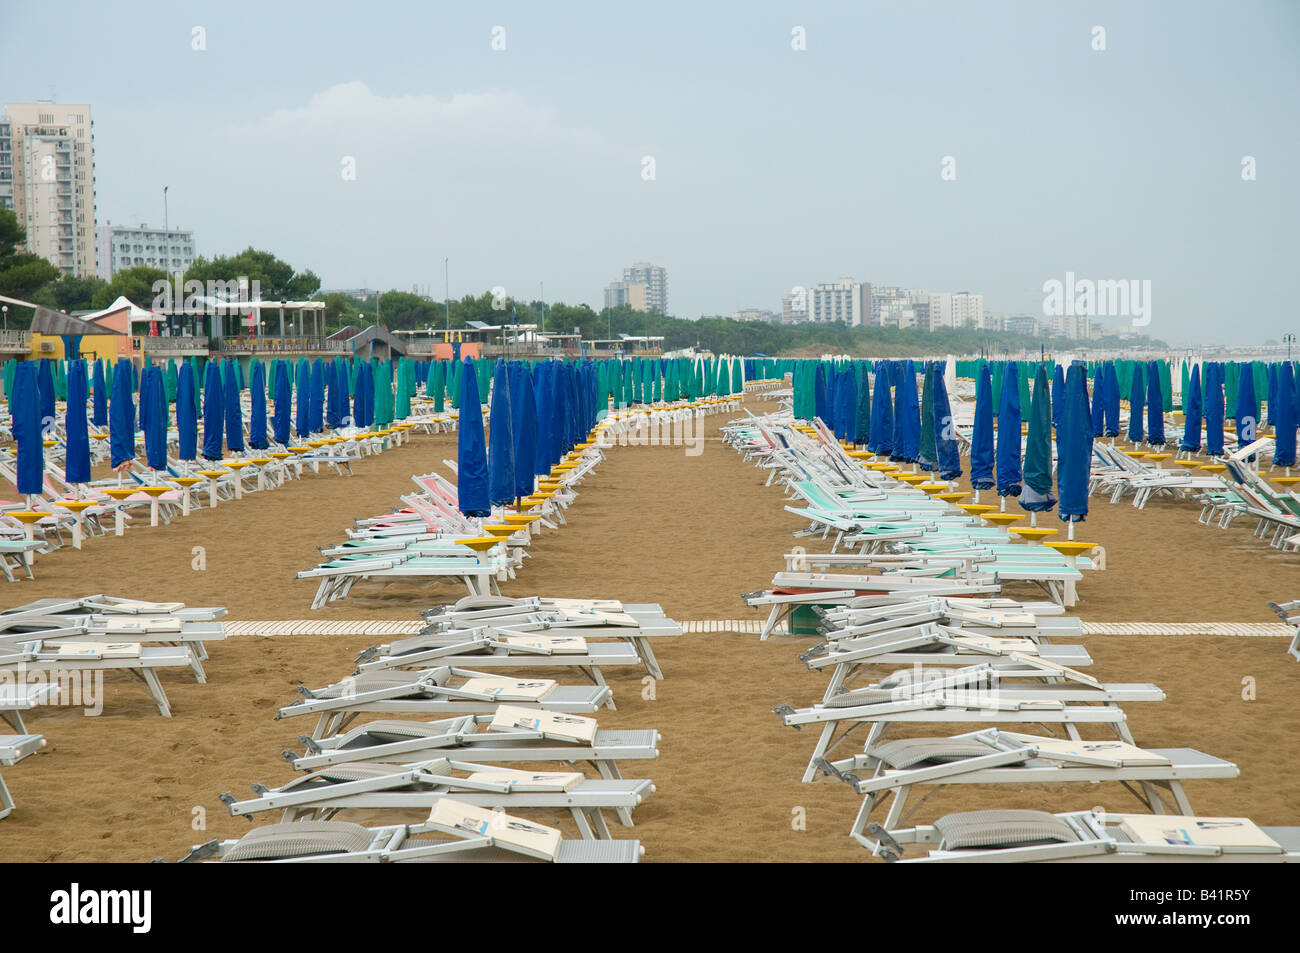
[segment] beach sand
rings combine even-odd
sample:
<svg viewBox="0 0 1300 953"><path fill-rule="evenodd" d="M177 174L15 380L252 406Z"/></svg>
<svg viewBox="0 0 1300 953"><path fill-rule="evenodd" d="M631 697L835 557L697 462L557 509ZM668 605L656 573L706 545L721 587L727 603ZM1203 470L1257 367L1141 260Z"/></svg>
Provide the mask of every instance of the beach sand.
<svg viewBox="0 0 1300 953"><path fill-rule="evenodd" d="M162 676L175 716L162 719L141 684L109 675L103 715L88 718L75 708L38 708L26 722L47 737L47 748L3 773L19 807L0 824L0 861L137 861L178 858L193 843L241 834L252 825L229 815L216 797L223 790L248 797L250 781L279 785L292 775L280 753L311 728L306 719L272 720L300 683L316 688L352 673L354 656L370 639L335 637L232 638L212 645L206 686L179 670ZM597 715L602 727L654 727L663 734L658 760L634 763L624 774L653 778L658 790L635 814L636 828L614 827L615 837L640 837L649 861L852 861L868 856L846 836L860 800L840 781L798 782L816 734L783 727L771 709L782 702L805 706L821 698L826 680L794 658L816 640L718 633L659 640L655 647L666 678L647 685L641 671L610 676L619 709ZM615 447L583 484L563 530L541 534L506 594L598 597L657 603L678 620L760 618L738 595L767 585L794 543L818 552L829 545L789 536L805 522L783 510L783 494L716 438L717 427L737 414L708 417L703 453L691 457L680 447ZM455 454L455 435L415 436L411 444L357 464L354 479L322 474L157 528L138 527L120 539L93 539L81 553L67 548L39 560L36 581L0 586L0 604L97 592L228 607L230 619L413 619L421 608L463 595L455 586L358 584L349 598L315 614L308 607L315 586L293 574L318 562L317 546L340 540L353 519L387 511L414 488L409 475L437 469ZM1245 814L1264 825L1300 823L1299 667L1278 638L1109 636L1084 639L1102 681L1153 681L1167 693L1167 701L1125 706L1137 743L1151 747L1195 747L1238 763L1240 779L1186 784L1191 802L1200 814ZM1198 525L1194 504L1156 501L1142 511L1096 499L1077 536L1106 546L1108 569L1081 582L1079 616L1098 621L1277 621L1265 603L1299 597L1300 554L1280 554L1252 537L1245 521L1226 531ZM947 789L918 808L915 821L976 807L1136 810L1139 803L1118 784ZM1040 598L1027 586L1007 589L1011 596ZM945 724L943 734L984 728ZM759 413L772 406L751 398L747 406ZM1039 525L1062 526L1051 514Z"/></svg>

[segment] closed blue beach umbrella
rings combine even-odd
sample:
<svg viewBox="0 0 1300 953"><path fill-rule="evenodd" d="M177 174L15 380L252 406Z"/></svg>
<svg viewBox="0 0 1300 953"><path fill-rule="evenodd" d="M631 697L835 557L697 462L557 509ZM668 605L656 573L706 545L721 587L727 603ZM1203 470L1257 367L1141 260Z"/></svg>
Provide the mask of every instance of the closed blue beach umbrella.
<svg viewBox="0 0 1300 953"><path fill-rule="evenodd" d="M267 432L267 409L265 367L260 361L254 360L251 366L249 388L250 396L249 447L256 450L263 450L269 447Z"/></svg>
<svg viewBox="0 0 1300 953"><path fill-rule="evenodd" d="M1120 390L1115 362L1111 361L1106 363L1104 378L1105 389L1103 397L1104 403L1104 436L1114 438L1120 434Z"/></svg>
<svg viewBox="0 0 1300 953"><path fill-rule="evenodd" d="M513 419L512 426L515 443L515 497L524 497L531 493L535 487L533 467L536 454L537 432L537 420L534 389L528 366L517 362L512 369L512 383L511 387Z"/></svg>
<svg viewBox="0 0 1300 953"><path fill-rule="evenodd" d="M162 369L156 365L148 368L142 378L141 387L141 401L147 465L154 471L163 471L167 468L166 443L168 415L165 387Z"/></svg>
<svg viewBox="0 0 1300 953"><path fill-rule="evenodd" d="M102 360L97 358L94 363L93 396L93 410L92 421L97 428L102 428L108 424L108 389L106 381L104 364Z"/></svg>
<svg viewBox="0 0 1300 953"><path fill-rule="evenodd" d="M1136 445L1144 439L1143 417L1145 401L1145 374L1143 365L1140 363L1135 366L1131 384L1129 426L1127 436L1129 441Z"/></svg>
<svg viewBox="0 0 1300 953"><path fill-rule="evenodd" d="M65 423L66 448L65 471L65 481L72 484L88 483L91 479L91 469L87 412L88 394L88 383L86 361L78 359L70 362L67 379L68 396Z"/></svg>
<svg viewBox="0 0 1300 953"><path fill-rule="evenodd" d="M1203 383L1205 414L1205 451L1209 456L1222 456L1224 451L1224 426L1225 416L1224 371L1222 363L1213 362L1204 365Z"/></svg>
<svg viewBox="0 0 1300 953"><path fill-rule="evenodd" d="M183 461L194 461L197 457L197 415L195 411L194 394L196 387L195 375L193 366L187 362L182 363L178 371L176 412L178 433L178 458Z"/></svg>
<svg viewBox="0 0 1300 953"><path fill-rule="evenodd" d="M545 361L538 364L534 372L533 392L537 423L536 434L536 441L533 458L533 475L544 475L549 473L551 463L550 450L553 443L553 421L551 376L554 366L553 362Z"/></svg>
<svg viewBox="0 0 1300 953"><path fill-rule="evenodd" d="M1024 483L1019 501L1023 508L1033 513L1049 511L1057 502L1053 494L1051 414L1050 397L1050 385L1045 365L1040 365L1037 371L1031 401L1028 435L1026 441L1024 464Z"/></svg>
<svg viewBox="0 0 1300 953"><path fill-rule="evenodd" d="M1086 385L1086 369L1082 364L1076 363L1069 368L1063 388L1063 407L1060 413L1061 424L1057 431L1057 485L1060 499L1058 513L1060 519L1071 523L1084 521L1088 512L1088 495L1093 439Z"/></svg>
<svg viewBox="0 0 1300 953"><path fill-rule="evenodd" d="M987 363L982 363L977 383L975 411L971 447L971 485L976 491L994 487L994 443L992 377L990 368Z"/></svg>
<svg viewBox="0 0 1300 953"><path fill-rule="evenodd" d="M110 463L115 470L129 464L134 458L135 452L134 440L136 413L132 395L132 378L129 361L125 358L120 358L115 369L109 417L110 431Z"/></svg>
<svg viewBox="0 0 1300 953"><path fill-rule="evenodd" d="M1161 446L1165 445L1164 420L1164 401L1160 377L1160 365L1153 360L1147 364L1147 440L1150 445Z"/></svg>
<svg viewBox="0 0 1300 953"><path fill-rule="evenodd" d="M1255 440L1258 428L1259 404L1255 397L1255 380L1250 365L1247 365L1239 380L1237 392L1235 420L1237 424L1238 449Z"/></svg>
<svg viewBox="0 0 1300 953"><path fill-rule="evenodd" d="M938 474L941 480L953 481L962 475L959 449L944 378L944 364L937 362L932 366L933 384L933 414L938 463Z"/></svg>
<svg viewBox="0 0 1300 953"><path fill-rule="evenodd" d="M10 403L12 431L17 445L16 488L21 495L34 495L43 493L44 465L43 429L41 424L39 387L37 366L29 361L21 361L15 367Z"/></svg>
<svg viewBox="0 0 1300 953"><path fill-rule="evenodd" d="M222 459L224 406L221 372L216 361L209 361L206 367L203 398L203 415L204 427L202 455L207 460L214 461Z"/></svg>
<svg viewBox="0 0 1300 953"><path fill-rule="evenodd" d="M1018 497L1022 490L1021 439L1021 413L1017 363L1010 362L1006 364L999 410L996 449L996 482L998 495L1003 498L1010 496Z"/></svg>
<svg viewBox="0 0 1300 953"><path fill-rule="evenodd" d="M457 433L457 482L458 510L468 517L485 517L490 515L490 506L486 451L482 423L477 376L468 358L461 374L460 400L462 411Z"/></svg>
<svg viewBox="0 0 1300 953"><path fill-rule="evenodd" d="M296 408L295 421L296 435L301 439L310 435L311 382L310 366L305 358L301 358L297 366L296 383Z"/></svg>
<svg viewBox="0 0 1300 953"><path fill-rule="evenodd" d="M226 445L230 451L240 453L244 450L243 427L239 385L235 370L236 362L227 359L224 363L223 390L223 400L225 407L225 418L224 422Z"/></svg>
<svg viewBox="0 0 1300 953"><path fill-rule="evenodd" d="M512 399L508 369L503 358L497 358L491 394L491 403L489 415L489 452L488 459L490 504L500 506L511 503L515 498L515 466Z"/></svg>
<svg viewBox="0 0 1300 953"><path fill-rule="evenodd" d="M289 370L285 362L282 360L277 362L274 387L274 408L272 418L272 435L276 444L287 447L291 440L291 423L292 393Z"/></svg>
<svg viewBox="0 0 1300 953"><path fill-rule="evenodd" d="M323 360L317 358L311 363L310 380L309 426L311 433L323 433L325 421L324 417L325 385Z"/></svg>
<svg viewBox="0 0 1300 953"><path fill-rule="evenodd" d="M56 422L56 396L52 364L51 359L41 358L39 362L38 379L38 390L39 410L42 429Z"/></svg>
<svg viewBox="0 0 1300 953"><path fill-rule="evenodd" d="M1297 442L1297 384L1293 365L1286 361L1278 368L1275 400L1277 405L1275 410L1270 407L1270 414L1274 417L1275 437L1275 448L1272 465L1290 468L1296 464Z"/></svg>
<svg viewBox="0 0 1300 953"><path fill-rule="evenodd" d="M1189 377L1188 392L1184 397L1184 411L1185 417L1183 433L1179 446L1180 451L1199 452L1202 444L1201 433L1203 408L1200 367L1192 367Z"/></svg>

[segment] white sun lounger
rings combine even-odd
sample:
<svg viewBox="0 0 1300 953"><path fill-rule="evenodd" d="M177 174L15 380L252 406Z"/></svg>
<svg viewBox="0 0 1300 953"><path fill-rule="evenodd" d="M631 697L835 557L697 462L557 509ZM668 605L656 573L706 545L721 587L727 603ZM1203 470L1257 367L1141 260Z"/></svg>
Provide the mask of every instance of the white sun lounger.
<svg viewBox="0 0 1300 953"><path fill-rule="evenodd" d="M900 723L977 723L983 721L1017 724L1061 724L1072 739L1078 739L1079 724L1101 724L1109 726L1123 742L1134 743L1119 702L1164 700L1164 694L1153 684L1101 684L1089 676L1042 660L1012 654L1010 664L971 666L949 672L904 670L874 686L836 694L824 702L801 710L784 704L773 710L788 727L819 724L823 727L802 779L809 783L820 769L820 762L864 725L869 727L863 751L878 743L890 725ZM1038 679L1023 683L1003 681L1018 678Z"/></svg>
<svg viewBox="0 0 1300 953"><path fill-rule="evenodd" d="M128 654L117 656L98 654L80 656L66 654L69 649L88 649L87 643L47 646L39 642L26 642L0 647L0 668L27 673L42 673L65 677L71 673L120 671L138 678L144 683L163 717L171 717L170 705L157 674L160 669L185 667L195 671L196 661L194 653L186 646L140 646L137 642Z"/></svg>
<svg viewBox="0 0 1300 953"><path fill-rule="evenodd" d="M1178 862L1273 863L1300 863L1300 827L1257 827L1246 818L1200 817L1098 813L1091 811L1057 814L1029 810L967 812L945 816L932 824L890 832L872 823L866 830L881 840L881 852L887 860L899 860L906 845L935 845L926 856L900 862L992 863L1059 862L1171 863ZM1137 830L1136 838L1125 828Z"/></svg>
<svg viewBox="0 0 1300 953"><path fill-rule="evenodd" d="M562 772L519 771L477 763L456 761L443 757L420 763L403 765L362 762L325 767L298 777L276 790L254 784L255 798L240 802L227 793L220 796L234 817L272 810L282 810L284 822L303 816L329 821L341 810L430 809L446 797L480 808L510 810L530 809L570 811L583 839L610 839L602 810L633 810L655 791L650 780L575 779L573 775Z"/></svg>
<svg viewBox="0 0 1300 953"><path fill-rule="evenodd" d="M1010 658L1012 653L1044 659L1055 664L1070 667L1087 666L1092 658L1083 646L1040 643L1032 639L1000 633L996 636L977 635L931 622L867 635L830 641L814 647L798 657L811 670L831 670L827 696L837 694L862 667L882 664L936 666Z"/></svg>
<svg viewBox="0 0 1300 953"><path fill-rule="evenodd" d="M620 779L619 761L658 758L659 734L653 729L597 730L589 742L520 727L505 731L487 730L495 715L467 715L429 722L378 719L358 725L343 734L317 739L299 736L307 752L301 756L286 750L285 757L296 770L311 770L331 765L365 761L400 763L423 761L440 754L453 755L462 760L496 763L519 762L544 762L589 763L604 779Z"/></svg>
<svg viewBox="0 0 1300 953"><path fill-rule="evenodd" d="M537 708L569 714L592 714L605 704L611 692L607 686L581 686L559 685L548 679L516 680L473 670L441 667L423 671L396 671L364 673L319 690L298 689L303 698L279 710L276 719L311 714L319 715L312 737L319 738L341 733L361 712L436 715L493 713L500 704Z"/></svg>
<svg viewBox="0 0 1300 953"><path fill-rule="evenodd" d="M641 665L641 660L632 645L621 643L589 643L578 637L512 635L508 630L485 629L439 636L418 636L392 643L387 654L364 652L358 659L358 672L379 671L436 666L521 669L540 668L576 668L597 685L606 686L602 668L608 666ZM612 693L606 704L612 711L615 707Z"/></svg>
<svg viewBox="0 0 1300 953"><path fill-rule="evenodd" d="M1186 815L1194 814L1181 782L1192 779L1229 779L1239 776L1237 765L1190 748L1141 749L1120 741L1073 741L989 729L951 737L900 739L874 746L864 753L821 766L826 772L848 783L864 798L850 833L854 839L875 852L880 842L865 835L872 813L887 801L891 803L882 829L890 832L902 827L909 796L917 785L1121 782L1150 811L1162 814L1170 810Z"/></svg>
<svg viewBox="0 0 1300 953"><path fill-rule="evenodd" d="M683 632L681 625L665 615L658 604L626 604L611 600L583 600L536 597L513 599L497 596L465 597L454 605L434 607L421 613L429 627L421 634L471 628L484 625L518 634L530 633L574 635L589 639L614 638L630 642L653 678L660 679L664 677L651 645L652 639L681 636Z"/></svg>
<svg viewBox="0 0 1300 953"><path fill-rule="evenodd" d="M197 862L212 860L221 862L312 863L488 863L519 862L596 863L638 863L644 852L638 840L559 840L553 856L537 854L487 832L479 834L468 830L450 830L443 824L402 825L369 828L347 822L329 821L284 823L257 827L237 840L211 841L193 848L180 862ZM502 815L502 824L519 824L521 820ZM523 821L528 832L547 828Z"/></svg>

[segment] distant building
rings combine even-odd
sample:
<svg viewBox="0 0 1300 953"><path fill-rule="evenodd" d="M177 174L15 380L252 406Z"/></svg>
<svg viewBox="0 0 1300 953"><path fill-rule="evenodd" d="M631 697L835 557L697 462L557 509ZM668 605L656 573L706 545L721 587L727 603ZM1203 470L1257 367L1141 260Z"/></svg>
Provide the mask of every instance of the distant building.
<svg viewBox="0 0 1300 953"><path fill-rule="evenodd" d="M45 102L8 104L0 121L0 205L13 210L26 233L26 251L48 260L65 274L83 277L96 275L93 127L90 105L66 105Z"/></svg>
<svg viewBox="0 0 1300 953"><path fill-rule="evenodd" d="M890 295L881 301L877 314L881 327L890 327L902 329L919 328L928 329L928 303L919 302L914 304L906 296ZM918 320L918 308L923 312ZM925 323L923 328L921 324L922 319Z"/></svg>
<svg viewBox="0 0 1300 953"><path fill-rule="evenodd" d="M14 182L13 157L11 135L12 125L5 114L0 113L0 209L14 210Z"/></svg>
<svg viewBox="0 0 1300 953"><path fill-rule="evenodd" d="M147 266L161 269L169 273L183 272L191 266L196 256L193 231L151 228L143 223L139 227L115 226L109 223L95 228L97 273L100 278L110 280L118 271L139 266Z"/></svg>
<svg viewBox="0 0 1300 953"><path fill-rule="evenodd" d="M1062 315L1052 317L1051 328L1054 335L1074 340L1087 340L1092 336L1091 329L1091 321L1088 316L1072 315Z"/></svg>
<svg viewBox="0 0 1300 953"><path fill-rule="evenodd" d="M1006 315L1003 321L1003 330L1012 333L1031 336L1036 336L1040 334L1040 324L1037 318L1031 315Z"/></svg>
<svg viewBox="0 0 1300 953"><path fill-rule="evenodd" d="M869 322L871 306L871 284L859 284L851 278L843 278L834 283L818 284L808 291L808 320L815 323L843 323L850 326L859 326Z"/></svg>
<svg viewBox="0 0 1300 953"><path fill-rule="evenodd" d="M982 295L965 292L958 292L951 295L952 307L952 327L959 328L984 329L984 308Z"/></svg>
<svg viewBox="0 0 1300 953"><path fill-rule="evenodd" d="M885 316L894 314L902 308L895 303L900 302L905 306L912 303L908 292L898 287L875 287L872 292L869 311L869 317L867 323L872 326L889 326ZM892 326L897 326L896 320Z"/></svg>
<svg viewBox="0 0 1300 953"><path fill-rule="evenodd" d="M780 320L782 325L791 325L804 323L808 320L807 297L807 291L798 291L790 295L782 296L782 307Z"/></svg>
<svg viewBox="0 0 1300 953"><path fill-rule="evenodd" d="M663 315L668 315L668 285L666 272L664 268L645 262L639 262L624 269L622 281L629 284L642 284L646 285L645 296L645 307L639 310L657 311Z"/></svg>
<svg viewBox="0 0 1300 953"><path fill-rule="evenodd" d="M732 319L737 321L774 323L780 320L780 316L771 311L753 308L739 310L731 315Z"/></svg>
<svg viewBox="0 0 1300 953"><path fill-rule="evenodd" d="M617 308L626 306L635 311L642 312L648 311L648 287L644 282L615 281L606 287L604 294L604 308Z"/></svg>

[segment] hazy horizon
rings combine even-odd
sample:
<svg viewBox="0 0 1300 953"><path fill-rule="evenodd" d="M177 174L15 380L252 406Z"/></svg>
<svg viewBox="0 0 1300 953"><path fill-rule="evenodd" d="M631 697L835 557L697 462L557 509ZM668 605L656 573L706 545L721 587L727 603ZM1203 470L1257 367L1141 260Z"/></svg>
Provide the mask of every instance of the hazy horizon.
<svg viewBox="0 0 1300 953"><path fill-rule="evenodd" d="M324 287L410 290L418 284L440 299L447 257L453 298L501 285L511 296L602 306L604 287L636 260L666 267L670 312L691 318L755 307L775 311L792 287L848 277L882 286L983 293L986 311L1043 316L1045 281L1078 278L1151 281L1150 324L1138 330L1171 343L1262 343L1300 325L1276 300L1284 300L1299 242L1300 7L1286 3L999 3L658 5L609 9L580 3L499 4L484 12L391 4L136 3L121 8L72 2L54 32L47 8L6 5L0 49L0 102L88 102L94 111L98 224L163 224L163 186L169 186L170 226L192 229L204 257L259 246L318 274ZM1242 178L1247 156L1256 178Z"/></svg>

